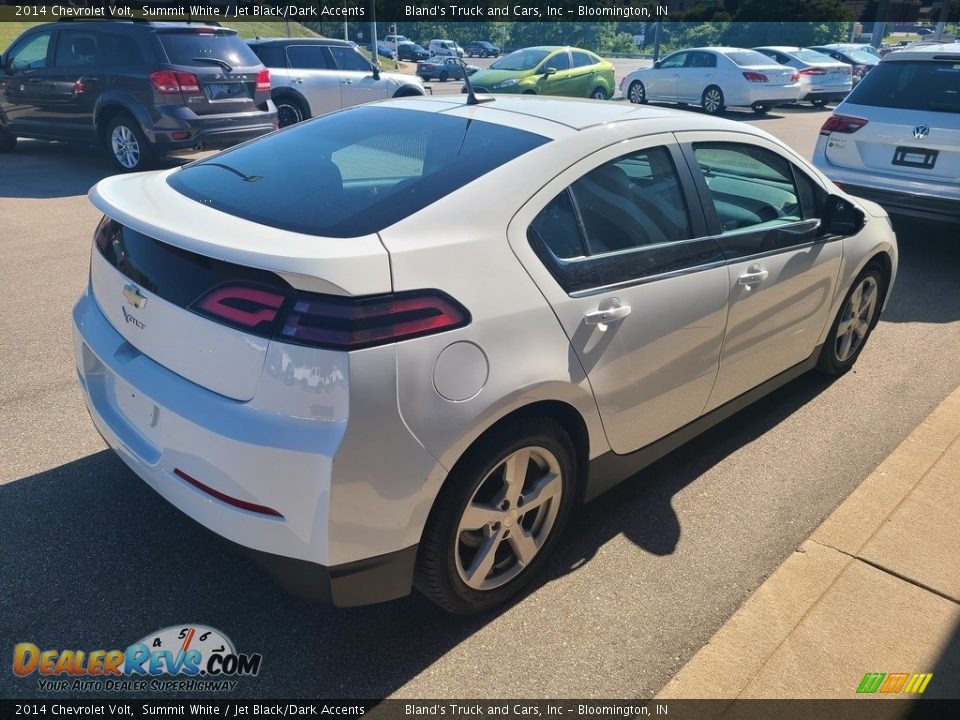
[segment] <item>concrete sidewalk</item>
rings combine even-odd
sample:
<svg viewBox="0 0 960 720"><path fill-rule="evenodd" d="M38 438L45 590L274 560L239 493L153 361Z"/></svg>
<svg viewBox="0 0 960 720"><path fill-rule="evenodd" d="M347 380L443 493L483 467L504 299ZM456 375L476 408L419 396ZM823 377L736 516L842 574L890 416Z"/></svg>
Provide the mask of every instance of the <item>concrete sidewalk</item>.
<svg viewBox="0 0 960 720"><path fill-rule="evenodd" d="M879 697L855 693L866 673L934 673L922 698L960 698L960 387L905 439L765 582L660 692L658 699L701 698L834 698Z"/></svg>

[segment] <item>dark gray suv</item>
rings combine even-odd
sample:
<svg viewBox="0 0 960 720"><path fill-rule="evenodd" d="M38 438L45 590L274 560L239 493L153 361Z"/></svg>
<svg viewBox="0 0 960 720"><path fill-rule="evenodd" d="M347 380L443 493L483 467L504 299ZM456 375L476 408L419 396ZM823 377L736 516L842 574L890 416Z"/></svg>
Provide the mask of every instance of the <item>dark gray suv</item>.
<svg viewBox="0 0 960 720"><path fill-rule="evenodd" d="M17 137L103 143L121 171L145 170L161 154L194 149L222 147L257 137L277 128L277 114L271 98L269 72L234 30L201 24L134 21L63 21L35 26L22 34L0 58L0 153L14 150Z"/></svg>

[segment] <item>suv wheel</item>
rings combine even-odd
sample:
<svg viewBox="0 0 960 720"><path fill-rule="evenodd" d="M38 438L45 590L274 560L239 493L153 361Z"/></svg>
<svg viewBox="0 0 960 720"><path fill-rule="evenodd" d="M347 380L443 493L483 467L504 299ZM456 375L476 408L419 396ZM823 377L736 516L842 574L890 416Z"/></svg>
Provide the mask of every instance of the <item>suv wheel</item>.
<svg viewBox="0 0 960 720"><path fill-rule="evenodd" d="M422 593L447 610L462 614L476 613L500 605L521 593L534 579L557 542L573 505L576 465L572 441L562 426L550 418L533 418L506 424L474 446L451 473L432 510L419 547L415 584Z"/></svg>
<svg viewBox="0 0 960 720"><path fill-rule="evenodd" d="M140 171L148 168L154 160L154 152L135 119L124 112L112 119L107 129L106 139L112 158L121 171L128 172Z"/></svg>
<svg viewBox="0 0 960 720"><path fill-rule="evenodd" d="M278 126L282 128L301 122L307 117L307 113L302 104L295 98L282 96L274 99L278 115Z"/></svg>
<svg viewBox="0 0 960 720"><path fill-rule="evenodd" d="M17 137L5 130L0 129L0 153L10 152L15 149L17 141Z"/></svg>

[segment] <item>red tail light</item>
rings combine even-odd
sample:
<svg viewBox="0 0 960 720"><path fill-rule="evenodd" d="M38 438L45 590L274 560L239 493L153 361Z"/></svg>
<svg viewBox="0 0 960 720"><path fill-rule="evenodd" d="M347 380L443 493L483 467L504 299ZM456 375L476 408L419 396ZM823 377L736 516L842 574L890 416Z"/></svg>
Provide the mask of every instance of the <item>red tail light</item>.
<svg viewBox="0 0 960 720"><path fill-rule="evenodd" d="M806 68L799 70L799 74L804 75L814 75L818 76L827 74L827 70L823 68L815 67L811 68Z"/></svg>
<svg viewBox="0 0 960 720"><path fill-rule="evenodd" d="M374 297L352 298L304 293L297 294L246 285L229 285L216 288L191 305L190 309L213 320L259 336L270 337L289 343L346 350L352 350L400 341L464 326L471 321L468 311L450 297L438 291L414 291Z"/></svg>
<svg viewBox="0 0 960 720"><path fill-rule="evenodd" d="M752 72L742 72L744 78L749 82L756 82L765 83L769 81L768 77L762 73Z"/></svg>
<svg viewBox="0 0 960 720"><path fill-rule="evenodd" d="M826 120L820 130L820 135L829 135L834 132L849 134L853 133L868 124L867 119L841 115L833 115Z"/></svg>
<svg viewBox="0 0 960 720"><path fill-rule="evenodd" d="M867 73L868 67L864 65L854 65L852 69L853 74L861 76Z"/></svg>
<svg viewBox="0 0 960 720"><path fill-rule="evenodd" d="M795 71L796 72L793 72L790 78L790 82L792 83L797 82L800 80L800 73Z"/></svg>
<svg viewBox="0 0 960 720"><path fill-rule="evenodd" d="M271 89L271 83L269 69L263 69L258 72L256 84L256 91L264 91L269 92Z"/></svg>
<svg viewBox="0 0 960 720"><path fill-rule="evenodd" d="M82 79L75 81L73 89L74 93L79 94L85 92L86 88Z"/></svg>
<svg viewBox="0 0 960 720"><path fill-rule="evenodd" d="M103 215L95 231L94 237L95 243L101 252L104 252L109 244L111 238L118 227L112 219Z"/></svg>
<svg viewBox="0 0 960 720"><path fill-rule="evenodd" d="M197 93L200 91L198 78L193 73L167 70L162 70L150 73L149 78L156 90L162 94Z"/></svg>

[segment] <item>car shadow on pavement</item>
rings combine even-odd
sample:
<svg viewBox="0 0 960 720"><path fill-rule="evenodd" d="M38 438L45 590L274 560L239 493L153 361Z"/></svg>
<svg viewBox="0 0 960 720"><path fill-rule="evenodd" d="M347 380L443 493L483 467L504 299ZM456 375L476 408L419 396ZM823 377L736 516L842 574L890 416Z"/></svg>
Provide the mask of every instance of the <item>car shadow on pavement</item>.
<svg viewBox="0 0 960 720"><path fill-rule="evenodd" d="M104 178L119 173L103 146L29 140L19 139L15 152L2 155L3 171L0 175L0 198L20 198L43 199L85 195L92 186ZM177 167L188 162L189 158L163 158L158 164L157 168Z"/></svg>
<svg viewBox="0 0 960 720"><path fill-rule="evenodd" d="M185 623L207 624L229 635L240 652L261 652L265 662L259 677L246 679L229 697L381 697L389 695L508 609L469 618L447 614L417 594L390 603L351 609L333 609L291 598L229 543L192 522L139 481L111 451L103 452L0 486L0 506L5 510L0 527L0 575L4 580L0 633L6 643L31 642L42 648L122 649L157 629ZM592 503L576 508L571 525L547 568L546 582L576 571L609 540L621 534L657 557L672 554L680 537L681 523L670 503L673 496L730 453L758 437L830 385L823 377L805 376L762 401L748 413L735 416ZM0 672L0 697L41 697L36 676L21 679Z"/></svg>

